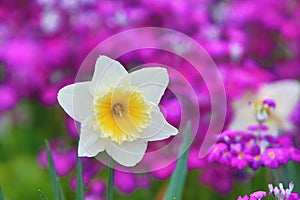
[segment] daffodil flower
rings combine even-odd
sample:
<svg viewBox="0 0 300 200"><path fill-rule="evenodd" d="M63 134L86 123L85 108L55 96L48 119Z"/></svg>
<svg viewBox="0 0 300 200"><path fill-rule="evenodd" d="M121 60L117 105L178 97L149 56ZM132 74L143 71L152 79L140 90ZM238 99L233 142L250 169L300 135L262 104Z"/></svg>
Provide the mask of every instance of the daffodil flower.
<svg viewBox="0 0 300 200"><path fill-rule="evenodd" d="M169 81L167 70L159 67L145 68L128 73L120 63L105 56L100 56L97 60L94 73L91 81L74 83L61 89L58 94L58 102L68 115L77 121L81 123L78 153L78 157L94 157L99 153L105 151L116 161L122 165L127 166L133 166L142 160L146 150L148 141L153 141L162 140L178 133L178 130L167 122L160 111L158 105Z"/></svg>
<svg viewBox="0 0 300 200"><path fill-rule="evenodd" d="M230 129L235 130L247 130L249 126L254 125L258 123L262 123L268 127L267 133L274 135L278 135L280 132L288 130L293 130L293 124L289 120L289 118L298 101L300 100L300 83L296 80L281 80L279 81L263 84L256 93L252 92L248 92L241 98L233 103L234 118L229 127Z"/></svg>

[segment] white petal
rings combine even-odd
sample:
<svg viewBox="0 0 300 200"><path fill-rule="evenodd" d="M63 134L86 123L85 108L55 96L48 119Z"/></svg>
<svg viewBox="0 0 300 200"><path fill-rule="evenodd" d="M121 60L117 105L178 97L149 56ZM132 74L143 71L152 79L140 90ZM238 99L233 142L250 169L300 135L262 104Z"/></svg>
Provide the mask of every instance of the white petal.
<svg viewBox="0 0 300 200"><path fill-rule="evenodd" d="M143 140L135 140L137 141L129 142L125 142L120 145L117 144L112 142L109 143L106 148L106 152L116 161L120 164L125 166L130 167L134 166L141 161L144 155L147 148L147 142Z"/></svg>
<svg viewBox="0 0 300 200"><path fill-rule="evenodd" d="M282 125L284 129L291 129L292 125L290 124L288 119L300 98L300 84L298 81L294 80L280 80L282 81L277 81L272 83L264 84L259 91L258 95L260 99L272 99L275 101L276 105L273 115L279 117L279 118L283 123Z"/></svg>
<svg viewBox="0 0 300 200"><path fill-rule="evenodd" d="M152 119L151 123L145 129L142 134L142 138L144 135L144 137L148 136L147 141L156 141L165 139L169 138L169 137L177 134L178 132L178 130L167 122L164 117L162 113L160 112L158 107L156 108L154 108L151 115Z"/></svg>
<svg viewBox="0 0 300 200"><path fill-rule="evenodd" d="M168 74L166 68L154 67L152 68L144 68L133 72L128 75L130 79L131 83L131 85L138 87L138 90L140 90L144 92L145 98L146 100L151 102L155 104L156 105L159 103L162 96L168 84L169 80Z"/></svg>
<svg viewBox="0 0 300 200"><path fill-rule="evenodd" d="M81 132L79 141L78 154L79 157L93 157L97 155L100 152L104 151L106 146L108 142L107 140L100 137L100 134L95 131L91 125L91 117L88 117L88 118L84 120L81 126Z"/></svg>
<svg viewBox="0 0 300 200"><path fill-rule="evenodd" d="M67 114L77 121L81 122L88 116L92 113L92 106L93 98L89 92L89 89L91 82L80 82L74 84L68 85L59 90L58 95L58 101L60 105L64 110Z"/></svg>
<svg viewBox="0 0 300 200"><path fill-rule="evenodd" d="M127 72L123 66L117 61L113 60L106 56L101 56L97 59L91 85L90 90L91 94L105 94L110 87L114 87L118 82L121 78L123 76L127 74Z"/></svg>
<svg viewBox="0 0 300 200"><path fill-rule="evenodd" d="M232 104L234 116L233 115L233 119L229 126L230 129L235 130L247 130L250 125L254 125L257 124L257 121L255 120L254 113L250 106L249 105L249 101L252 101L256 98L252 95L254 94L246 94L238 100L233 102Z"/></svg>
<svg viewBox="0 0 300 200"><path fill-rule="evenodd" d="M253 115L253 112L249 106L248 103L249 100L257 100L272 99L276 102L276 106L275 110L271 113L271 119L266 121L265 123L268 127L268 133L273 134L278 134L278 129L282 128L287 130L292 128L292 126L288 119L288 118L300 97L300 86L298 81L292 80L283 80L275 82L272 83L268 83L262 86L259 90L257 94L248 94L244 95L241 99L233 103L234 118L230 125L230 129L237 130L247 130L248 126L257 124Z"/></svg>
<svg viewBox="0 0 300 200"><path fill-rule="evenodd" d="M140 138L150 138L160 133L160 132L163 128L165 124L165 122L164 117L160 111L158 106L153 106L152 108L151 115L150 113L151 120L149 124L143 131L139 137Z"/></svg>
<svg viewBox="0 0 300 200"><path fill-rule="evenodd" d="M258 123L255 118L254 113L254 112L249 105L249 101L253 101L257 99L257 98L260 100L264 100L259 97L254 96L254 94L250 94L248 93L232 104L234 116L232 121L229 126L229 129L233 130L237 130L244 131L248 130L248 127L252 125L257 125ZM275 135L279 134L278 133L278 126L274 120L267 120L267 121L263 123L268 127L268 129L267 133Z"/></svg>

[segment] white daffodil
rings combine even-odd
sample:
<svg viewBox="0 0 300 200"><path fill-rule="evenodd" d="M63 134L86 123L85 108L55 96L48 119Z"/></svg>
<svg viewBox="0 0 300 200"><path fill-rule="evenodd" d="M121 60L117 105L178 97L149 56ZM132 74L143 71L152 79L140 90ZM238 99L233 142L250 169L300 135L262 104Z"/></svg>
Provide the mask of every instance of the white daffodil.
<svg viewBox="0 0 300 200"><path fill-rule="evenodd" d="M162 140L178 133L177 129L167 123L158 106L158 104L169 82L168 74L166 69L157 67L149 68L144 68L128 74L124 67L120 63L105 56L100 56L97 60L92 80L87 82L80 82L66 86L59 91L58 96L58 101L67 114L77 121L81 123L81 130L78 151L79 157L94 157L99 153L105 151L116 161L125 166L133 166L140 162L143 157L146 150L148 141L153 141Z"/></svg>
<svg viewBox="0 0 300 200"><path fill-rule="evenodd" d="M262 85L256 93L249 92L241 98L233 103L234 118L229 127L230 129L235 130L247 130L250 125L254 125L260 122L268 126L268 133L275 135L279 133L284 130L293 130L293 124L288 120L292 112L300 98L300 85L298 81L294 80L282 80L280 81L273 82ZM266 102L270 102L272 99L275 103L273 106ZM249 105L249 102L253 102Z"/></svg>

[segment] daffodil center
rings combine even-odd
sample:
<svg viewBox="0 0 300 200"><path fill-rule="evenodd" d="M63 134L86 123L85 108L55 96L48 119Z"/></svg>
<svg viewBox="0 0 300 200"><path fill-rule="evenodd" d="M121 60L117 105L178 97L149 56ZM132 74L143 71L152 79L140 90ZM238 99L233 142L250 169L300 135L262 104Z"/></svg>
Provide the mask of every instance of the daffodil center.
<svg viewBox="0 0 300 200"><path fill-rule="evenodd" d="M121 144L124 142L134 141L140 137L142 132L148 125L151 119L150 115L151 113L151 106L145 99L143 93L139 91L134 88L111 88L108 93L104 95L99 97L95 97L94 102L95 122L96 122L94 126L102 137L117 143L117 144Z"/></svg>
<svg viewBox="0 0 300 200"><path fill-rule="evenodd" d="M122 117L125 113L123 106L121 103L115 103L112 107L112 112L114 116L118 117Z"/></svg>
<svg viewBox="0 0 300 200"><path fill-rule="evenodd" d="M275 103L274 101L269 99L266 99L262 101L250 102L249 103L249 104L254 112L254 115L256 119L260 124L263 123L270 118L272 112L275 108Z"/></svg>

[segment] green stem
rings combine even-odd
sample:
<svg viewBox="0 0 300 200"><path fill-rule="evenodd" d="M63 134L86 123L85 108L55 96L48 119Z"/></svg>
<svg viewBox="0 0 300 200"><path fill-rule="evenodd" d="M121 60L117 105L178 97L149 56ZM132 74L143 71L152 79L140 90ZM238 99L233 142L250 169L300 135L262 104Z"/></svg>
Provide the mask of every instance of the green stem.
<svg viewBox="0 0 300 200"><path fill-rule="evenodd" d="M113 162L114 162L112 158L110 158L109 176L108 179L108 188L107 199L109 200L113 200L114 188L114 169Z"/></svg>
<svg viewBox="0 0 300 200"><path fill-rule="evenodd" d="M1 186L0 187L0 200L4 200L4 198Z"/></svg>
<svg viewBox="0 0 300 200"><path fill-rule="evenodd" d="M287 186L289 183L289 179L288 172L286 166L282 166L278 169L282 179L284 185Z"/></svg>
<svg viewBox="0 0 300 200"><path fill-rule="evenodd" d="M251 194L254 190L255 192L255 176L253 173L253 176L251 178Z"/></svg>
<svg viewBox="0 0 300 200"><path fill-rule="evenodd" d="M76 200L84 200L84 190L82 172L82 163L80 158L78 157L77 165L76 170Z"/></svg>
<svg viewBox="0 0 300 200"><path fill-rule="evenodd" d="M292 161L289 161L288 166L287 164L287 168L289 175L290 178L289 181L293 181L295 185L295 187L293 191L300 193L300 176L298 171L299 169L299 165L300 167L299 163L296 163Z"/></svg>
<svg viewBox="0 0 300 200"><path fill-rule="evenodd" d="M278 174L276 169L271 169L273 181L276 185L278 185L280 181L279 178Z"/></svg>
<svg viewBox="0 0 300 200"><path fill-rule="evenodd" d="M262 131L262 127L263 123L261 122L259 122L258 133L258 138L260 143L262 139L263 138Z"/></svg>

